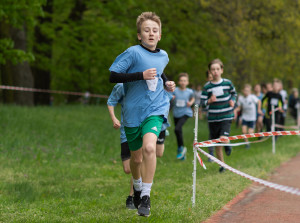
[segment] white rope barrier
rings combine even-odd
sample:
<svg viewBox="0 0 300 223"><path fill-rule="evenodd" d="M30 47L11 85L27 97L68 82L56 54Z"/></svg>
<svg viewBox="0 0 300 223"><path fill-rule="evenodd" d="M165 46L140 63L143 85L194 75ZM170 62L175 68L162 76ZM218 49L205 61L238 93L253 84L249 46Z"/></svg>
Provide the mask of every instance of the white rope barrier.
<svg viewBox="0 0 300 223"><path fill-rule="evenodd" d="M21 91L30 92L34 92L49 93L60 94L71 95L84 96L87 94L85 93L79 92L75 92L63 91L57 90L39 89L23 87L12 86L0 85L0 89L9 90ZM89 97L102 98L108 98L108 96L107 95L93 94L88 94Z"/></svg>
<svg viewBox="0 0 300 223"><path fill-rule="evenodd" d="M200 147L223 146L227 145L232 146L238 146L251 143L251 142L233 143L226 143L230 140L246 139L250 138L259 137L269 137L293 135L300 135L300 130L294 131L276 131L266 132L247 134L232 136L224 137L220 138L201 142L197 142L198 130L198 106L195 106L194 112L195 118L195 127L194 131L195 135L193 147L194 155L194 160L193 162L194 166L194 170L192 174L193 176L193 194L192 201L193 207L195 206L196 184L196 162L197 158L202 168L206 169L205 165L202 160L197 151L201 152L203 154L210 159L216 163L232 172L248 179L252 181L274 189L289 193L300 196L300 189L278 184L274 183L254 177L250 175L237 170L230 166L222 162L218 159L202 150ZM275 128L275 118L272 121L272 127ZM275 144L274 142L272 152L275 153ZM272 108L273 113L274 115L274 108ZM259 142L260 140L254 142Z"/></svg>
<svg viewBox="0 0 300 223"><path fill-rule="evenodd" d="M300 189L282 185L274 183L264 180L257 178L233 168L230 166L222 162L218 159L199 148L197 148L199 152L200 152L212 160L216 163L228 170L239 175L248 179L255 182L271 188L285 192L293 194L300 196ZM198 147L197 144L196 147Z"/></svg>

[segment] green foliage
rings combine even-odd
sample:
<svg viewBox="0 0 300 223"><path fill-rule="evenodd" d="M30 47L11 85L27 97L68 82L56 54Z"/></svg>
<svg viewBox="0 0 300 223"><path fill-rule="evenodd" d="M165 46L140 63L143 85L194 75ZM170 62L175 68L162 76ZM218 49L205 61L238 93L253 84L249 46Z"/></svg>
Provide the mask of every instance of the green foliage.
<svg viewBox="0 0 300 223"><path fill-rule="evenodd" d="M297 64L300 48L296 36L300 35L299 30L300 22L299 11L300 7L298 1L288 0L284 2L280 0L268 1L254 1L250 0L242 1L197 0L183 1L146 0L142 1L134 0L92 0L88 1L70 0L64 1L52 0L53 13L42 11L42 5L46 5L47 0L21 1L12 3L8 0L0 2L0 19L5 22L17 27L21 27L23 23L30 24L28 28L29 52L33 46L37 50L35 54L36 62L31 62L32 66L45 69L51 71L51 87L56 89L108 94L112 88L112 84L108 84L109 73L108 69L116 57L127 48L137 43L135 22L138 15L144 11L155 11L162 19L162 38L158 46L168 52L170 61L165 71L170 79L177 80L178 72L188 72L190 76L190 82L194 84L199 83L204 84L206 80L205 72L209 61L215 58L221 58L226 66L224 76L232 80L238 89L245 83L253 84L270 81L275 77L282 79L286 87L297 87L300 82L300 76L290 74L300 72L300 68ZM6 38L0 41L0 48L5 50L0 53L0 64L10 60L17 62L31 59L31 55L19 53L6 46L12 46ZM34 35L35 27L39 27L43 35L52 41L48 43L38 43ZM38 16L50 19L46 22L40 23ZM51 57L46 56L46 52L51 52Z"/></svg>
<svg viewBox="0 0 300 223"><path fill-rule="evenodd" d="M22 29L25 24L28 30L32 29L32 27L36 25L35 17L38 15L43 15L43 12L41 8L41 4L47 0L35 0L27 1L23 0L21 1L5 0L0 1L0 23L1 27L0 36L0 64L5 64L9 61L15 64L22 63L25 61L34 61L34 56L30 50L25 52L24 50L14 49L14 42L10 38L10 31L11 27Z"/></svg>
<svg viewBox="0 0 300 223"><path fill-rule="evenodd" d="M21 63L25 61L32 61L34 60L34 56L31 52L27 53L21 50L14 49L14 43L11 39L5 38L1 39L0 40L0 64L6 64L7 61L9 61L15 64Z"/></svg>

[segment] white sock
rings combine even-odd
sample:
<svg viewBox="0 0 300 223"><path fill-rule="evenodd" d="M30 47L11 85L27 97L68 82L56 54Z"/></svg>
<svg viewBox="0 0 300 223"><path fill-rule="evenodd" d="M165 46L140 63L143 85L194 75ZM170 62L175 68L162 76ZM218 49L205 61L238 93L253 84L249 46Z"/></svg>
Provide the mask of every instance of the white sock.
<svg viewBox="0 0 300 223"><path fill-rule="evenodd" d="M140 178L136 180L136 179L133 178L133 185L136 191L141 191L142 189L142 179L140 176Z"/></svg>
<svg viewBox="0 0 300 223"><path fill-rule="evenodd" d="M146 195L150 197L151 187L152 187L152 183L144 183L143 181L142 185L142 189L141 198Z"/></svg>

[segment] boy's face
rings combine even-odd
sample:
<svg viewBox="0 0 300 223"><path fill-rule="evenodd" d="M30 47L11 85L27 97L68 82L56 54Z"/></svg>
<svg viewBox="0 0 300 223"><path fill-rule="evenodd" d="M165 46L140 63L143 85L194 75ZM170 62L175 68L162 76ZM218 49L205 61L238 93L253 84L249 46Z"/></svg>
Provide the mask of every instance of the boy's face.
<svg viewBox="0 0 300 223"><path fill-rule="evenodd" d="M267 83L266 88L267 86L267 91L273 91L273 87L271 83Z"/></svg>
<svg viewBox="0 0 300 223"><path fill-rule="evenodd" d="M207 79L207 81L212 81L213 79L213 77L211 73L209 72Z"/></svg>
<svg viewBox="0 0 300 223"><path fill-rule="evenodd" d="M249 87L245 87L243 90L244 97L245 95L246 97L250 95L251 93L251 89Z"/></svg>
<svg viewBox="0 0 300 223"><path fill-rule="evenodd" d="M255 85L254 90L256 92L261 92L261 86L259 85Z"/></svg>
<svg viewBox="0 0 300 223"><path fill-rule="evenodd" d="M223 70L220 65L221 64L216 63L214 64L212 64L210 68L210 73L212 74L214 82L215 81L219 81L221 78L222 72L223 74Z"/></svg>
<svg viewBox="0 0 300 223"><path fill-rule="evenodd" d="M181 89L182 88L186 88L189 83L189 82L188 78L183 76L182 78L181 76L178 82L178 83Z"/></svg>
<svg viewBox="0 0 300 223"><path fill-rule="evenodd" d="M137 35L139 40L141 41L142 45L151 50L155 50L158 42L161 38L160 28L158 24L154 21L150 20L145 20L141 25L141 33L138 33Z"/></svg>
<svg viewBox="0 0 300 223"><path fill-rule="evenodd" d="M273 90L276 94L277 93L280 91L280 84L276 82L274 82L273 85Z"/></svg>

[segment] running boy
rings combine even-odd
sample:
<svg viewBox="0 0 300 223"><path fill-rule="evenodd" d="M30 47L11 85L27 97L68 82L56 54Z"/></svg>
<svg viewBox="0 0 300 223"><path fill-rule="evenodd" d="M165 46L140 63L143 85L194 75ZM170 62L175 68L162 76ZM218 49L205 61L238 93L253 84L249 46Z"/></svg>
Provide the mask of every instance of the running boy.
<svg viewBox="0 0 300 223"><path fill-rule="evenodd" d="M265 111L263 110L262 109L262 114L258 112L258 107L257 109L256 126L256 128L257 132L261 132L263 129L263 119ZM260 100L260 104L262 104L261 102L264 95L263 94L261 91L261 86L260 84L256 84L254 87L254 95Z"/></svg>
<svg viewBox="0 0 300 223"><path fill-rule="evenodd" d="M271 110L272 104L276 110L278 108L279 110L275 112L275 123L278 124L279 124L280 120L280 112L283 112L283 101L281 96L279 92L280 92L280 85L276 80L274 81L273 82L272 91L267 92L267 93L262 100L262 107L266 110L265 117L266 130L269 131L271 131L271 124L272 126L271 119L271 114L272 108ZM279 130L276 126L275 130L277 131Z"/></svg>
<svg viewBox="0 0 300 223"><path fill-rule="evenodd" d="M181 160L185 160L186 156L187 149L184 146L182 128L188 118L193 116L193 112L191 108L195 100L194 93L192 89L188 88L187 87L189 83L189 77L187 73L180 73L178 83L179 87L177 87L173 93L174 97L173 101L174 103L172 108L173 110L173 114L175 126L175 133L176 135L178 148L177 149L177 154L176 158Z"/></svg>
<svg viewBox="0 0 300 223"><path fill-rule="evenodd" d="M111 118L113 123L113 127L116 129L120 129L121 153L121 158L123 166L123 169L126 174L130 174L131 173L130 168L130 157L131 157L129 148L124 128L123 121L123 116L121 112L121 123L115 115L114 108L119 102L123 108L123 99L125 95L123 85L122 83L117 83L114 87L108 99L107 104L109 112ZM163 123L162 129L159 136L157 140L156 151L156 156L158 157L162 157L164 152L164 148L165 134L166 128L170 126L168 122L167 123ZM133 202L133 189L132 178L131 176L130 185L130 190L129 195L126 200L126 207L129 209L135 209ZM171 95L170 100L172 97Z"/></svg>
<svg viewBox="0 0 300 223"><path fill-rule="evenodd" d="M213 80L206 83L203 88L202 95L201 99L204 106L208 105L208 120L210 135L210 139L223 138L228 137L230 133L231 123L234 116L234 107L236 99L237 94L234 86L230 80L222 78L221 76L223 73L223 62L219 59L215 59L209 63L208 68L213 76ZM216 146L216 156L220 161L224 162L223 155L222 146ZM231 148L227 146L226 154L229 155L231 154ZM225 169L221 166L218 172L222 173Z"/></svg>
<svg viewBox="0 0 300 223"><path fill-rule="evenodd" d="M113 127L116 129L120 128L121 154L121 158L123 166L123 169L126 174L130 174L131 173L130 168L130 152L125 133L123 123L122 125L123 120L123 116L121 113L121 122L117 119L115 115L114 108L119 102L123 108L123 98L125 94L124 93L123 84L120 83L115 85L108 99L107 104L109 112L111 118L113 123ZM129 195L126 200L126 207L129 209L135 209L133 202L133 188L132 179L131 177L130 184L130 190Z"/></svg>
<svg viewBox="0 0 300 223"><path fill-rule="evenodd" d="M156 166L156 141L161 129L162 123L167 120L169 109L169 100L164 91L163 79L162 78L163 71L169 61L167 53L163 50L156 48L158 42L161 38L161 22L159 17L153 12L143 12L137 19L137 36L141 44L130 47L116 58L116 59L109 69L111 73L110 78L110 82L120 83L124 83L124 89L125 93L123 110L125 131L131 153L130 165L133 178L134 192L134 203L138 210L138 214L142 216L150 216L150 193L155 172ZM174 91L175 87L175 83L171 81L166 81L167 90Z"/></svg>
<svg viewBox="0 0 300 223"><path fill-rule="evenodd" d="M256 118L256 109L258 113L258 114L262 115L263 114L261 110L261 102L255 95L251 94L251 85L247 84L244 87L242 96L239 96L237 103L238 107L236 108L237 112L242 110L242 116L241 114L242 122L242 133L244 134L248 133L250 134L254 133ZM250 144L246 144L246 148L250 148ZM246 142L248 142L248 139L245 139Z"/></svg>

